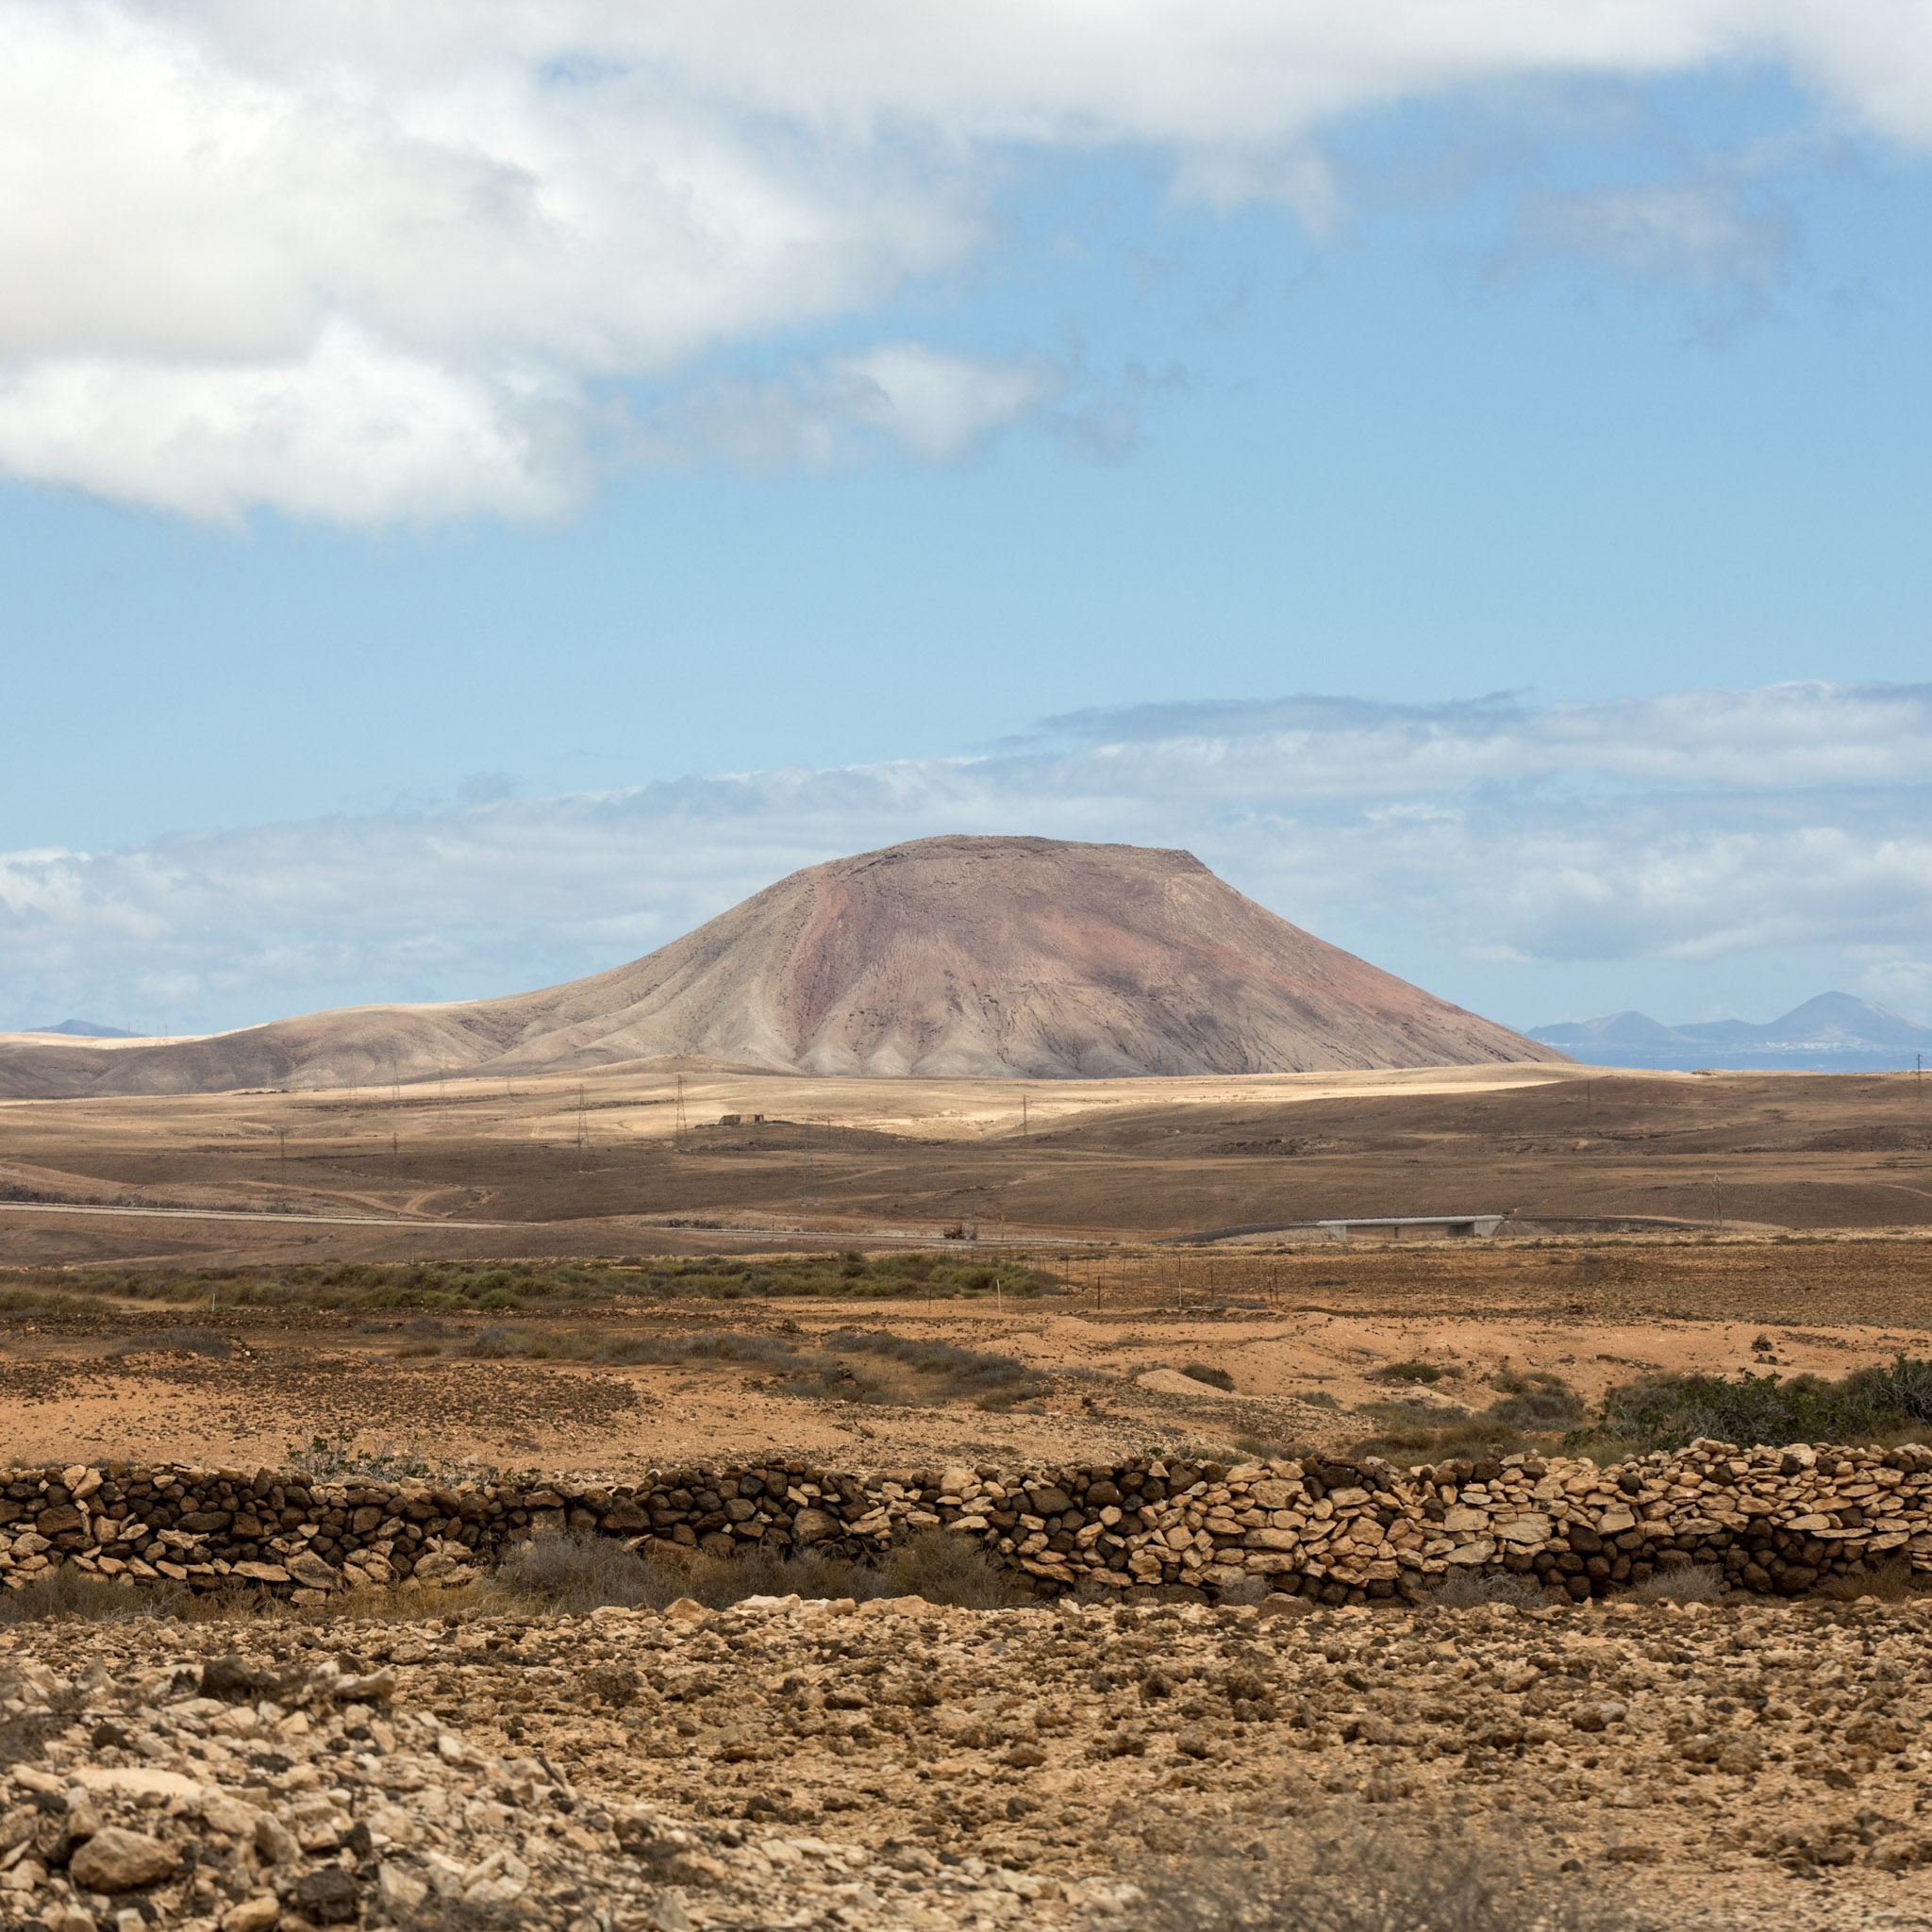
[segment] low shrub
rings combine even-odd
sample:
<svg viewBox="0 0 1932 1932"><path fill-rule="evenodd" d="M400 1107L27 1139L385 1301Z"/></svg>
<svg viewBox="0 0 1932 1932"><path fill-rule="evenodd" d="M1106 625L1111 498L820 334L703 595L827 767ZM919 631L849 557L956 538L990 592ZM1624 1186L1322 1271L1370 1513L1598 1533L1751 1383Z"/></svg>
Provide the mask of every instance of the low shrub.
<svg viewBox="0 0 1932 1932"><path fill-rule="evenodd" d="M1518 1576L1507 1573L1488 1574L1452 1574L1424 1596L1425 1601L1447 1608L1468 1608L1489 1604L1502 1603L1524 1607L1542 1601L1542 1589L1533 1576Z"/></svg>
<svg viewBox="0 0 1932 1932"><path fill-rule="evenodd" d="M1233 1375L1226 1370L1197 1362L1191 1362L1182 1367L1181 1374L1193 1380L1227 1392L1234 1392L1236 1385Z"/></svg>
<svg viewBox="0 0 1932 1932"><path fill-rule="evenodd" d="M120 1338L105 1350L106 1357L116 1357L146 1353L181 1352L218 1357L227 1357L233 1354L233 1344L225 1336L203 1326L178 1326Z"/></svg>
<svg viewBox="0 0 1932 1932"><path fill-rule="evenodd" d="M1907 1562L1893 1561L1882 1564L1879 1568L1835 1577L1819 1588L1813 1594L1841 1601L1855 1601L1867 1595L1884 1603L1902 1603L1923 1599L1932 1594L1932 1577L1912 1570Z"/></svg>
<svg viewBox="0 0 1932 1932"><path fill-rule="evenodd" d="M1648 1580L1632 1586L1622 1594L1634 1601L1708 1602L1720 1597L1726 1588L1724 1573L1716 1566L1686 1563L1657 1570Z"/></svg>
<svg viewBox="0 0 1932 1932"><path fill-rule="evenodd" d="M0 1590L0 1625L46 1621L120 1622L142 1617L162 1617L180 1614L190 1592L175 1585L118 1586L67 1563L42 1573L18 1589Z"/></svg>
<svg viewBox="0 0 1932 1932"><path fill-rule="evenodd" d="M573 1532L546 1532L510 1549L484 1589L550 1611L577 1614L605 1606L661 1608L684 1597L721 1609L748 1597L794 1595L818 1600L920 1596L936 1605L972 1608L992 1608L1030 1603L1034 1595L1024 1580L995 1567L971 1540L930 1529L892 1547L873 1566L809 1550L787 1557L757 1547L724 1558L658 1543L634 1550L621 1541Z"/></svg>
<svg viewBox="0 0 1932 1932"><path fill-rule="evenodd" d="M1871 1442L1922 1432L1932 1420L1932 1362L1900 1355L1889 1365L1858 1370L1836 1381L1807 1374L1790 1377L1740 1370L1734 1378L1697 1374L1651 1376L1607 1390L1601 1407L1597 1433L1627 1441L1642 1451L1680 1448L1703 1437L1747 1446L1798 1442Z"/></svg>
<svg viewBox="0 0 1932 1932"><path fill-rule="evenodd" d="M1414 1384L1433 1384L1455 1373L1436 1364L1414 1360L1386 1365L1370 1373L1368 1380Z"/></svg>
<svg viewBox="0 0 1932 1932"><path fill-rule="evenodd" d="M1143 1896L1130 1916L1135 1932L1637 1932L1652 1925L1599 1886L1583 1886L1551 1869L1538 1869L1523 1847L1459 1836L1435 1837L1419 1824L1408 1831L1339 1808L1325 1819L1299 1820L1291 1844L1270 1857L1257 1841L1245 1856L1231 1854L1184 1860L1133 1874Z"/></svg>

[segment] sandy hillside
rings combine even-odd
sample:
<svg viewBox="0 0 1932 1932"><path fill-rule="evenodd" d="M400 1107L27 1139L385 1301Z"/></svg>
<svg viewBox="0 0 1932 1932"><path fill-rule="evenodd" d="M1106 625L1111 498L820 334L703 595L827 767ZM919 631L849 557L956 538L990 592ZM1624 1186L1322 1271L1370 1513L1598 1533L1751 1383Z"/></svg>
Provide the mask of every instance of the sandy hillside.
<svg viewBox="0 0 1932 1932"><path fill-rule="evenodd" d="M928 839L803 870L646 958L588 979L509 998L456 1005L345 1008L204 1040L108 1053L40 1042L0 1047L0 1091L25 1095L211 1091L263 1086L329 1087L465 1070L521 1074L678 1055L775 1072L886 1076L1018 1075L1056 1079L1564 1061L1562 1054L1455 1007L1296 928L1234 891L1186 852L1031 839Z"/></svg>

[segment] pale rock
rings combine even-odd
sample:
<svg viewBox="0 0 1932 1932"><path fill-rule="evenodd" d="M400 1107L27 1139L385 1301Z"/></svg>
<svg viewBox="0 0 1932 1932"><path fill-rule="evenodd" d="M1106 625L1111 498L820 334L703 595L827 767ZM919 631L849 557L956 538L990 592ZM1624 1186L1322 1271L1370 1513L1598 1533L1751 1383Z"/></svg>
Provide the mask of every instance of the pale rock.
<svg viewBox="0 0 1932 1932"><path fill-rule="evenodd" d="M106 1767L81 1766L72 1772L70 1781L90 1791L140 1800L179 1801L198 1808L210 1794L206 1787L195 1780L175 1772L150 1767Z"/></svg>
<svg viewBox="0 0 1932 1932"><path fill-rule="evenodd" d="M339 1573L320 1557L306 1550L289 1557L284 1567L289 1578L308 1588L328 1591L338 1587L341 1580Z"/></svg>
<svg viewBox="0 0 1932 1932"><path fill-rule="evenodd" d="M393 1862L386 1861L379 1866L377 1877L377 1894L382 1904L393 1913L404 1914L412 1912L424 1903L429 1891L428 1882Z"/></svg>
<svg viewBox="0 0 1932 1932"><path fill-rule="evenodd" d="M111 1826L93 1835L74 1853L69 1870L73 1881L80 1890L112 1894L140 1889L172 1876L179 1865L175 1848L148 1835Z"/></svg>
<svg viewBox="0 0 1932 1932"><path fill-rule="evenodd" d="M1498 1526L1496 1533L1503 1541L1521 1546L1537 1546L1550 1540L1552 1528L1549 1517L1538 1515L1523 1515Z"/></svg>
<svg viewBox="0 0 1932 1932"><path fill-rule="evenodd" d="M254 1827L253 1842L257 1856L266 1863L276 1866L294 1863L300 1856L300 1847L293 1836L281 1822L271 1814L265 1812L258 1815Z"/></svg>

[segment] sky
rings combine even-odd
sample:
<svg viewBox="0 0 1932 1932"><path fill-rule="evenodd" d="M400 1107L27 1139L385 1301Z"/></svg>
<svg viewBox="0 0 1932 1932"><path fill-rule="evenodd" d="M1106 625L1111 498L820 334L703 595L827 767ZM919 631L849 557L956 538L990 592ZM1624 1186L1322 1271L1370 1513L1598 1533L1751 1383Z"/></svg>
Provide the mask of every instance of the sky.
<svg viewBox="0 0 1932 1932"><path fill-rule="evenodd" d="M78 1017L151 1031L201 1032L336 1004L510 992L634 958L801 864L933 832L1002 831L1188 847L1263 905L1441 993L1521 1027L1639 1007L1667 1021L1771 1017L1835 987L1932 1021L1932 677L1926 650L1932 483L1932 13L1898 0L1340 3L796 0L235 5L232 0L0 0L0 1028Z"/></svg>

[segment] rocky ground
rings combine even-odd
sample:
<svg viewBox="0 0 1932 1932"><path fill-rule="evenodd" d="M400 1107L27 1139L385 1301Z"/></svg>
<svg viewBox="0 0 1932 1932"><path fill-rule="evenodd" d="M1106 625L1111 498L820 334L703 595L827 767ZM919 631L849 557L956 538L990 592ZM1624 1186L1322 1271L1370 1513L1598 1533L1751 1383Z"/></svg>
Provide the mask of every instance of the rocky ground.
<svg viewBox="0 0 1932 1932"><path fill-rule="evenodd" d="M1549 1897L1628 1906L1646 1924L1739 1928L1932 1926L1932 1671L1924 1653L1932 1615L1908 1604L1619 1605L1399 1608L1109 1607L958 1611L906 1598L859 1605L761 1598L730 1608L521 1615L34 1624L0 1631L0 1920L64 1932L522 1923L573 1932L683 1932L688 1926L907 1928L1175 1924L1146 1896L1176 1864L1207 1855L1289 1865L1341 1836L1390 1847L1488 1847Z"/></svg>

